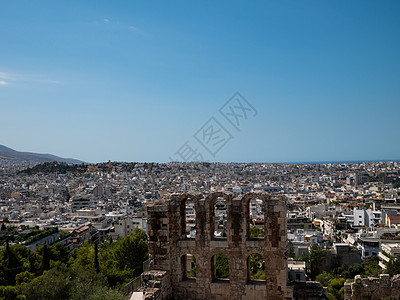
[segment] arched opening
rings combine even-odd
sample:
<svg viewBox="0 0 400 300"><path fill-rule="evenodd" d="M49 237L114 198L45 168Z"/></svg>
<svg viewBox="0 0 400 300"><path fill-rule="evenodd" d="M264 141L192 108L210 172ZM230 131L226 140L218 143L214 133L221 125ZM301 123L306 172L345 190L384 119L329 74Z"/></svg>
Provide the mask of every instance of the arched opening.
<svg viewBox="0 0 400 300"><path fill-rule="evenodd" d="M266 280L265 266L265 262L264 259L261 254L257 253L252 253L248 258L248 277L249 281L254 282L262 282Z"/></svg>
<svg viewBox="0 0 400 300"><path fill-rule="evenodd" d="M223 197L219 197L215 200L214 211L214 223L213 238L222 239L226 239L227 235L227 202L225 198Z"/></svg>
<svg viewBox="0 0 400 300"><path fill-rule="evenodd" d="M217 254L212 257L211 265L212 267L212 280L215 281L229 281L230 275L230 271L228 258L223 254Z"/></svg>
<svg viewBox="0 0 400 300"><path fill-rule="evenodd" d="M194 239L196 235L196 215L195 206L194 202L192 198L186 198L181 204L181 228L182 232L181 233L182 239Z"/></svg>
<svg viewBox="0 0 400 300"><path fill-rule="evenodd" d="M194 201L190 198L189 197L186 201L185 209L186 223L186 238L195 238L196 234L196 215Z"/></svg>
<svg viewBox="0 0 400 300"><path fill-rule="evenodd" d="M182 255L181 259L182 273L182 280L186 280L195 279L197 274L197 270L196 259L194 255L190 254L185 254L187 255Z"/></svg>
<svg viewBox="0 0 400 300"><path fill-rule="evenodd" d="M258 198L254 198L249 201L249 238L264 238L264 204L263 200L257 199Z"/></svg>

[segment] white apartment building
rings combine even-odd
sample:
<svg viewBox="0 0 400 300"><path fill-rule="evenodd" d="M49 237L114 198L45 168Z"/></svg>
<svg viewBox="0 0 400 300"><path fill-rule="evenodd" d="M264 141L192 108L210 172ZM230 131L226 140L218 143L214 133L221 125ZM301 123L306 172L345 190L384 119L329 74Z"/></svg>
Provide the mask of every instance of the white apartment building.
<svg viewBox="0 0 400 300"><path fill-rule="evenodd" d="M122 238L135 231L135 228L139 228L147 233L147 218L141 217L137 217L125 216L125 217L120 219L120 220L114 222L114 230L111 230L110 234L113 239L117 239L118 237Z"/></svg>
<svg viewBox="0 0 400 300"><path fill-rule="evenodd" d="M397 260L400 256L400 243L381 243L381 249L378 255L381 260L379 263L379 265L382 269L386 269L386 264L393 260Z"/></svg>
<svg viewBox="0 0 400 300"><path fill-rule="evenodd" d="M371 227L376 224L381 223L382 223L382 212L380 211L368 209L367 210L363 209L354 208L353 219L353 225L356 226L364 226Z"/></svg>

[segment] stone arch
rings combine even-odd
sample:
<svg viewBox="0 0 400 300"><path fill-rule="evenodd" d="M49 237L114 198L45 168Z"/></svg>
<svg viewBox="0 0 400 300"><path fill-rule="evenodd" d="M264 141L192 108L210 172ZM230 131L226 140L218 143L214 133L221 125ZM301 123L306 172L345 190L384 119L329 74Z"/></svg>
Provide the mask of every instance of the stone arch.
<svg viewBox="0 0 400 300"><path fill-rule="evenodd" d="M211 194L199 194L198 198L193 193L174 194L163 204L148 206L149 220L149 251L151 259L152 270L162 271L167 282L166 289L160 289L180 299L242 299L243 295L250 299L291 299L290 292L286 285L287 279L287 263L285 254L286 236L286 199L274 194L272 198L263 191L253 192L242 197L234 199L231 193L217 192ZM248 213L248 205L251 198L262 199L265 206L266 225L265 240L246 240L245 232L246 228L245 220ZM227 225L228 233L228 239L223 241L215 240L210 240L210 219L213 215L213 206L217 197L224 197L228 215ZM181 239L181 208L188 197L195 199L196 210L196 240ZM250 264L249 256L254 253L262 254L266 268L266 281L259 282L255 280L249 281L248 269ZM228 263L229 273L229 279L218 279L215 266L217 254L225 254ZM194 255L196 259L196 280L187 277L188 254ZM204 232L201 236L198 232Z"/></svg>
<svg viewBox="0 0 400 300"><path fill-rule="evenodd" d="M211 193L206 197L205 202L207 210L207 218L209 225L209 231L208 233L211 240L215 238L214 234L215 230L214 213L215 206L217 199L221 197L222 198L226 201L227 213L227 220L226 222L227 238L230 234L230 227L231 209L233 194L229 193L221 192L214 192L212 193Z"/></svg>
<svg viewBox="0 0 400 300"><path fill-rule="evenodd" d="M266 281L266 268L265 259L263 255L257 251L253 251L248 254L247 259L247 281L251 283L265 283Z"/></svg>
<svg viewBox="0 0 400 300"><path fill-rule="evenodd" d="M259 199L263 201L264 211L264 233L267 233L266 226L268 219L267 211L268 209L268 203L271 198L271 195L263 191L258 191L256 192L250 192L245 194L241 199L242 211L244 216L245 226L245 230L246 238L249 239L250 237L250 212L249 208L250 202L253 199Z"/></svg>
<svg viewBox="0 0 400 300"><path fill-rule="evenodd" d="M224 249L217 249L211 253L209 257L210 265L211 278L211 282L221 281L225 281L226 282L230 281L231 271L231 266L233 266L232 261L231 263L231 258L228 253L225 252Z"/></svg>
<svg viewBox="0 0 400 300"><path fill-rule="evenodd" d="M171 196L171 199L173 199L177 207L178 211L179 221L178 219L179 227L179 233L180 239L189 239L186 235L186 203L188 199L192 200L194 204L195 216L195 222L196 234L197 232L198 220L197 216L199 209L199 200L203 197L202 194L190 193L183 193L185 194Z"/></svg>
<svg viewBox="0 0 400 300"><path fill-rule="evenodd" d="M264 214L265 208L263 200L257 199L258 198L253 198L249 200L249 231L249 238L256 239L263 239L265 234L264 227Z"/></svg>
<svg viewBox="0 0 400 300"><path fill-rule="evenodd" d="M194 254L188 253L186 254L181 255L181 266L182 280L194 280L196 279L197 271L196 257Z"/></svg>

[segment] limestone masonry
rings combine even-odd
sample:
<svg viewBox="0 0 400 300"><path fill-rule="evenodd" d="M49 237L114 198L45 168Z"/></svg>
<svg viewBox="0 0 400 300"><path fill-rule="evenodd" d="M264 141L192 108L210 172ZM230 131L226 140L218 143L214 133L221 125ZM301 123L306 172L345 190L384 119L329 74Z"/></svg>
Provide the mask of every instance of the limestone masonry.
<svg viewBox="0 0 400 300"><path fill-rule="evenodd" d="M286 205L284 197L274 197L264 192L250 192L239 198L235 198L230 192L214 192L206 195L194 193L173 194L167 202L161 200L148 208L148 221L149 249L151 264L151 271L145 274L149 287L146 299L292 299L293 290L287 286L286 227ZM253 199L262 200L264 205L264 226L265 238L250 238L250 221L249 202ZM222 198L226 201L227 211L226 237L214 237L214 209L216 201ZM250 279L249 256L254 253L259 253L263 258L265 263L266 281L254 281ZM188 238L186 234L186 224L185 207L187 198L194 202L196 217L196 233L195 238ZM225 254L229 262L230 278L225 280L216 278L215 265L216 254ZM196 278L188 278L186 270L187 266L187 258L196 258Z"/></svg>
<svg viewBox="0 0 400 300"><path fill-rule="evenodd" d="M389 274L381 274L379 278L370 277L362 279L360 275L356 275L354 282L346 282L344 286L344 300L370 300L393 299L400 299L400 275L396 275L391 278Z"/></svg>

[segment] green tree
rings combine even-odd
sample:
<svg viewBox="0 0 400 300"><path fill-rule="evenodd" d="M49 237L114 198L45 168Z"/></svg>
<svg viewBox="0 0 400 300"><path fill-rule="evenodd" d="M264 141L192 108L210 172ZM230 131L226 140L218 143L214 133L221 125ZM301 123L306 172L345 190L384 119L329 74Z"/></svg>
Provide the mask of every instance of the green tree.
<svg viewBox="0 0 400 300"><path fill-rule="evenodd" d="M16 275L16 284L18 285L22 285L28 283L33 280L35 276L34 274L27 271L25 271Z"/></svg>
<svg viewBox="0 0 400 300"><path fill-rule="evenodd" d="M69 259L70 251L69 249L60 243L57 243L51 246L47 246L48 254L50 258L51 261L58 261L62 263L67 263ZM37 251L38 253L42 253L40 247L39 248ZM43 247L45 246L40 246Z"/></svg>
<svg viewBox="0 0 400 300"><path fill-rule="evenodd" d="M67 266L63 266L63 268L54 268L46 272L42 275L34 279L30 282L22 286L22 292L26 297L27 300L46 299L69 299L70 295L71 282L71 278L70 273Z"/></svg>
<svg viewBox="0 0 400 300"><path fill-rule="evenodd" d="M343 299L344 293L344 282L347 280L343 278L334 278L328 281L328 292L333 295L335 299Z"/></svg>
<svg viewBox="0 0 400 300"><path fill-rule="evenodd" d="M380 266L379 265L379 258L375 255L372 256L367 258L362 262L362 264L364 268L364 275L368 277L379 277L379 274L381 274L382 270Z"/></svg>
<svg viewBox="0 0 400 300"><path fill-rule="evenodd" d="M71 252L65 247L58 243L51 246L47 245L41 246L34 252L21 245L10 245L6 243L5 247L0 249L0 286L3 286L0 295L4 295L8 299L14 299L14 296L24 297L16 294L21 292L28 299L100 299L102 294L104 299L122 299L121 293L109 287L119 286L139 275L142 271L142 264L148 255L146 236L143 231L137 230L134 233L114 243L104 243L97 245L86 243L82 247ZM34 228L33 234L40 232Z"/></svg>
<svg viewBox="0 0 400 300"><path fill-rule="evenodd" d="M97 274L98 273L100 272L99 262L98 253L98 245L99 244L95 243L94 256L94 266Z"/></svg>
<svg viewBox="0 0 400 300"><path fill-rule="evenodd" d="M250 238L260 237L264 237L264 230L260 228L256 227L252 227L251 229L250 227Z"/></svg>
<svg viewBox="0 0 400 300"><path fill-rule="evenodd" d="M265 265L263 257L259 254L255 253L250 255L249 261L250 267L250 279L253 280L265 280Z"/></svg>
<svg viewBox="0 0 400 300"><path fill-rule="evenodd" d="M9 300L14 300L23 299L19 294L19 292L17 288L13 286L0 286L0 299Z"/></svg>
<svg viewBox="0 0 400 300"><path fill-rule="evenodd" d="M106 276L109 286L113 287L129 281L135 277L130 270L120 270L117 262L114 255L115 250L121 240L116 241L118 242L112 243L108 242L104 242L99 245L99 264L101 273Z"/></svg>
<svg viewBox="0 0 400 300"><path fill-rule="evenodd" d="M196 277L197 271L197 265L195 256L192 256L192 261L190 273L190 277Z"/></svg>
<svg viewBox="0 0 400 300"><path fill-rule="evenodd" d="M221 254L216 254L215 260L216 259L215 263L216 273L216 278L229 278L229 264L228 259L225 255Z"/></svg>
<svg viewBox="0 0 400 300"><path fill-rule="evenodd" d="M94 270L84 270L77 268L79 269L73 269L71 273L72 283L70 291L70 299L83 299L81 300L87 299L99 289L103 290L102 287L106 288L108 291L107 284L107 280L103 275L98 273Z"/></svg>
<svg viewBox="0 0 400 300"><path fill-rule="evenodd" d="M350 265L344 264L336 268L330 272L324 272L316 276L316 280L320 282L323 286L328 287L328 299L343 299L344 283L346 279L354 279L354 275L368 276L372 276L376 277L380 274L381 270L379 266L379 260L377 256L372 256L367 258L360 264L356 264Z"/></svg>
<svg viewBox="0 0 400 300"><path fill-rule="evenodd" d="M310 272L310 278L314 280L318 274L322 273L321 272L320 267L321 269L321 264L325 259L327 255L327 252L323 250L316 247L313 247L309 253L303 253L300 259L306 262L306 266L307 268Z"/></svg>
<svg viewBox="0 0 400 300"><path fill-rule="evenodd" d="M70 267L64 264L57 264L57 266L46 272L41 276L22 286L21 289L27 300L34 299L72 299L70 300L103 299L107 300L116 299L124 299L124 295L117 290L108 288L106 278L101 274L96 273L93 269L86 269L78 267Z"/></svg>
<svg viewBox="0 0 400 300"><path fill-rule="evenodd" d="M45 244L42 249L43 249L42 254L42 271L45 271L50 269L50 252L47 244Z"/></svg>
<svg viewBox="0 0 400 300"><path fill-rule="evenodd" d="M316 277L316 281L320 282L323 286L327 287L330 280L334 278L335 276L331 273L325 271L317 276Z"/></svg>
<svg viewBox="0 0 400 300"><path fill-rule="evenodd" d="M120 291L102 286L103 287L98 287L95 289L93 291L90 295L88 295L86 299L81 299L84 300L125 300L126 298Z"/></svg>
<svg viewBox="0 0 400 300"><path fill-rule="evenodd" d="M74 267L81 267L84 269L93 269L94 267L94 249L93 245L87 242L86 241L81 248L77 248L72 251L70 255L69 262L70 265Z"/></svg>
<svg viewBox="0 0 400 300"><path fill-rule="evenodd" d="M5 249L1 249L0 256L0 285L5 286L9 285L11 286L15 285L15 276L23 270L23 263L15 250L15 246L10 246L7 241Z"/></svg>
<svg viewBox="0 0 400 300"><path fill-rule="evenodd" d="M134 233L126 236L126 237L119 241L114 253L118 266L119 270L131 270L135 277L141 274L143 270L143 263L148 257L148 249L147 240L145 232L137 228L136 227Z"/></svg>
<svg viewBox="0 0 400 300"><path fill-rule="evenodd" d="M387 265L387 273L391 276L398 274L400 274L400 260L396 260L394 261L390 261Z"/></svg>

